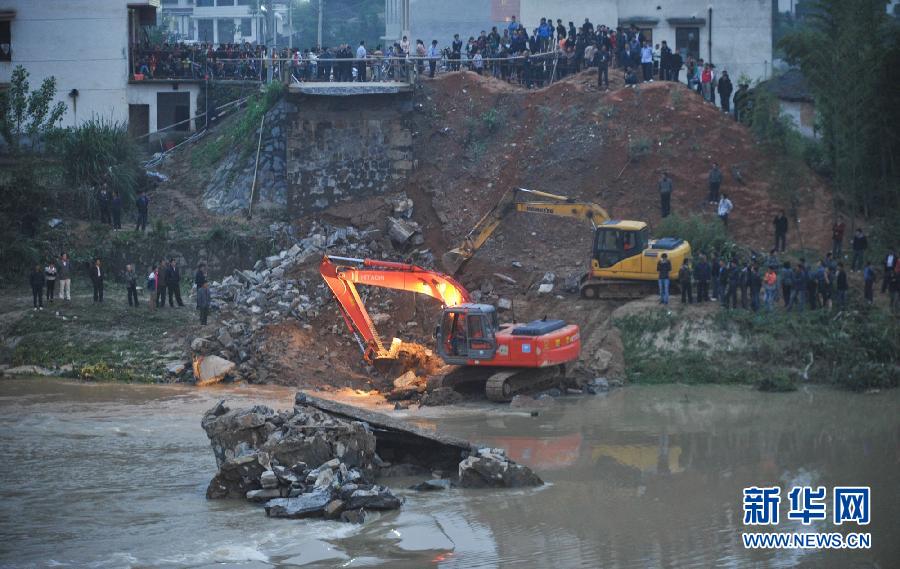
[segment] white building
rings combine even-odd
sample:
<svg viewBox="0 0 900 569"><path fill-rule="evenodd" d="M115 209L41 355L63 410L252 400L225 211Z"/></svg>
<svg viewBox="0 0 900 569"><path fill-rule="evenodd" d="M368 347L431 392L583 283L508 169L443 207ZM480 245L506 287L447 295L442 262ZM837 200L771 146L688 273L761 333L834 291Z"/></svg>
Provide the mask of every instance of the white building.
<svg viewBox="0 0 900 569"><path fill-rule="evenodd" d="M437 39L441 47L448 47L455 32L465 39L514 16L530 31L538 26L541 18L562 19L565 26L571 21L579 28L587 16L595 26L602 24L611 27L637 25L655 45L665 40L669 46L713 62L719 70L726 69L735 80L744 75L751 80L768 78L771 74L772 58L773 0L461 0L448 9L436 10L435 3L428 0L386 0L386 37L395 37L398 31L409 25L410 38Z"/></svg>
<svg viewBox="0 0 900 569"><path fill-rule="evenodd" d="M8 85L13 69L20 64L28 71L31 88L36 89L47 76L56 77L58 99L68 105L62 126L76 126L92 118L101 118L127 124L134 135L150 133L195 116L200 86L198 81L172 80L134 81L133 48L141 38L141 26L153 25L157 17L158 0L0 0L0 42L9 46L0 51L0 89ZM191 120L173 128L180 130L193 130L195 121Z"/></svg>
<svg viewBox="0 0 900 569"><path fill-rule="evenodd" d="M172 32L177 40L213 43L271 43L273 39L273 29L280 37L289 33L288 6L282 2L273 3L272 13L256 9L257 0L161 0L160 24ZM279 45L287 43L285 38L279 38Z"/></svg>

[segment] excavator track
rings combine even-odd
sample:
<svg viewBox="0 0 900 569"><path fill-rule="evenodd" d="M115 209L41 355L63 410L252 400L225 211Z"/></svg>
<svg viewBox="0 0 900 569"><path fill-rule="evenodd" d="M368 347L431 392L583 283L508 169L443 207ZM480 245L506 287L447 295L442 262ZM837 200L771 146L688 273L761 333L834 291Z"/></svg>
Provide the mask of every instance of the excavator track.
<svg viewBox="0 0 900 569"><path fill-rule="evenodd" d="M497 402L509 402L515 395L525 392L552 386L556 381L565 375L564 365L545 368L533 369L513 369L500 371L490 376L485 385L485 394L489 400Z"/></svg>

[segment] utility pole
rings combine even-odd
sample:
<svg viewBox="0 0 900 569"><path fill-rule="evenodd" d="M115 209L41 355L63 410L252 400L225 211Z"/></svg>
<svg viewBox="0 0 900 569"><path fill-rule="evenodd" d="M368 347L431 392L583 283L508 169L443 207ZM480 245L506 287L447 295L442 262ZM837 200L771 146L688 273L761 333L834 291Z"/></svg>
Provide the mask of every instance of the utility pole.
<svg viewBox="0 0 900 569"><path fill-rule="evenodd" d="M288 6L289 8L289 28L290 32L289 41L289 49L292 54L293 52L293 39L294 31L293 26L292 9L294 0L289 0Z"/></svg>
<svg viewBox="0 0 900 569"><path fill-rule="evenodd" d="M323 20L323 16L324 0L319 0L318 3L319 8L318 13L318 22L317 43L319 48L323 47L322 46L322 40Z"/></svg>

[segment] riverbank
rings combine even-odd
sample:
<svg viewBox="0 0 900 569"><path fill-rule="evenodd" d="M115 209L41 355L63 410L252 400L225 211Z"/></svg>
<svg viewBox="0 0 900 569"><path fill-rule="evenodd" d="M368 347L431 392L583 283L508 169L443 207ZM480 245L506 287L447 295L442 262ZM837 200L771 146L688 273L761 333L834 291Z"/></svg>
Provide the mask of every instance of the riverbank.
<svg viewBox="0 0 900 569"><path fill-rule="evenodd" d="M585 341L584 362L618 360L613 378L633 383L746 384L765 390L788 391L807 383L824 384L855 391L896 387L900 376L896 355L900 352L900 323L881 306L867 307L852 295L849 309L840 313L820 310L801 313L725 311L716 303L681 305L676 299L668 308L659 307L654 296L622 304L546 299L554 312L581 324ZM75 282L72 301L46 304L43 311L31 310L31 297L5 290L0 295L0 366L36 366L51 375L97 381L164 383L194 380L189 368L192 339L199 337L215 338L220 323L218 312L210 316L210 324L202 327L190 293L185 286L182 308L150 310L145 293L138 308L128 307L123 288L114 284L107 287L104 303L93 304L90 289ZM351 346L331 329L318 340L332 346L326 360L332 372L319 371L311 375L273 376L269 382L314 389L367 390L364 370ZM529 300L523 297L518 307L527 308ZM370 392L364 400L382 399ZM308 332L297 326L297 333Z"/></svg>

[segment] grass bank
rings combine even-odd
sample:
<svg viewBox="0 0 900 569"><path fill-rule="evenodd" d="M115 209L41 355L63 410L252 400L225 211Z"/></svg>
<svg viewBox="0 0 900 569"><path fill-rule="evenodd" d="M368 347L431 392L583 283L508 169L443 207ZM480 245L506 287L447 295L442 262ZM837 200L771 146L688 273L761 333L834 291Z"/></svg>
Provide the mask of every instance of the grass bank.
<svg viewBox="0 0 900 569"><path fill-rule="evenodd" d="M91 289L76 280L73 284L73 300L69 303L59 301L45 306L43 311L33 311L31 296L7 289L0 293L0 316L3 320L4 343L0 349L0 362L13 366L34 365L53 370L65 376L100 381L159 382L166 377L165 363L171 361L184 361L187 338L203 334L192 299L187 297L188 286L182 287L185 308L149 310L147 294L142 293L139 308L129 308L123 286L112 283L108 284L103 304L93 303Z"/></svg>
<svg viewBox="0 0 900 569"><path fill-rule="evenodd" d="M853 390L896 387L900 384L900 322L884 309L853 303L844 311L819 310L796 313L737 310L727 311L711 305L652 309L615 318L615 323L621 332L628 380L637 383L688 383L752 384L764 390L793 390L803 382L822 383Z"/></svg>

